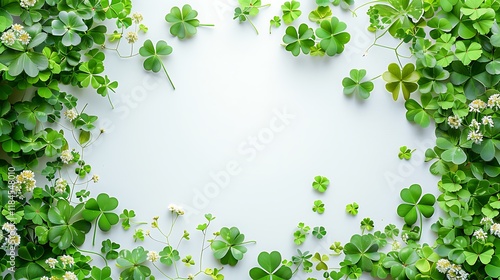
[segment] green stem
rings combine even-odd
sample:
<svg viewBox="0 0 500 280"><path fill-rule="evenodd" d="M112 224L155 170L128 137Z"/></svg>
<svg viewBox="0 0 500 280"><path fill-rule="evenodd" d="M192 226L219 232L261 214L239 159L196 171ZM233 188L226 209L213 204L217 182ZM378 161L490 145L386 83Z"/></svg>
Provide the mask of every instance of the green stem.
<svg viewBox="0 0 500 280"><path fill-rule="evenodd" d="M171 85L174 90L175 90L175 87L165 67L162 61L161 65L162 63L162 67Z"/></svg>
<svg viewBox="0 0 500 280"><path fill-rule="evenodd" d="M374 0L376 1L371 1L363 4L357 7L353 10L351 11L355 17L356 15L357 17L356 12L357 10L368 5L374 4L377 3L386 2L382 0Z"/></svg>
<svg viewBox="0 0 500 280"><path fill-rule="evenodd" d="M213 27L216 25L212 24L199 24L199 26L204 27Z"/></svg>
<svg viewBox="0 0 500 280"><path fill-rule="evenodd" d="M157 267L155 263L152 263L153 265L161 274L169 279L175 279L171 277L170 277L167 275L161 270Z"/></svg>
<svg viewBox="0 0 500 280"><path fill-rule="evenodd" d="M105 266L108 266L108 263L106 258L102 255L98 253L93 251L89 251L81 249L75 246L73 247L78 251L90 254L92 254L96 255L100 257L104 260L105 264Z"/></svg>
<svg viewBox="0 0 500 280"><path fill-rule="evenodd" d="M246 17L248 21L252 26L254 30L255 30L257 35L259 35L259 33L256 27L252 21L247 15Z"/></svg>
<svg viewBox="0 0 500 280"><path fill-rule="evenodd" d="M95 246L96 233L97 227L97 218L95 221L94 227L93 238L92 242L92 246Z"/></svg>
<svg viewBox="0 0 500 280"><path fill-rule="evenodd" d="M113 104L109 94L108 92L107 97L109 102L113 110L114 108L115 110L114 104Z"/></svg>

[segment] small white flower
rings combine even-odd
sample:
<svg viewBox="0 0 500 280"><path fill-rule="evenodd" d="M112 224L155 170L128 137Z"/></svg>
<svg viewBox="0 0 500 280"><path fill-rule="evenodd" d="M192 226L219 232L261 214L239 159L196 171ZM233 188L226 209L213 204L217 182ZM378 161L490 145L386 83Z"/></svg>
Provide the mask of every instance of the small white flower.
<svg viewBox="0 0 500 280"><path fill-rule="evenodd" d="M21 30L18 35L18 37L17 39L24 45L28 45L30 43L31 39L31 37L26 31L22 30Z"/></svg>
<svg viewBox="0 0 500 280"><path fill-rule="evenodd" d="M150 236L151 235L151 231L149 230L145 230L144 233L145 236Z"/></svg>
<svg viewBox="0 0 500 280"><path fill-rule="evenodd" d="M64 112L64 116L71 122L72 121L78 117L78 113L75 108L73 108Z"/></svg>
<svg viewBox="0 0 500 280"><path fill-rule="evenodd" d="M160 257L158 253L154 251L149 251L147 254L147 260L151 262L154 262L158 261Z"/></svg>
<svg viewBox="0 0 500 280"><path fill-rule="evenodd" d="M41 280L50 280L50 278L46 276L44 276L39 279Z"/></svg>
<svg viewBox="0 0 500 280"><path fill-rule="evenodd" d="M138 40L138 36L136 32L132 32L132 30L130 33L129 31L125 37L128 42L128 43L132 44L136 42Z"/></svg>
<svg viewBox="0 0 500 280"><path fill-rule="evenodd" d="M95 174L93 175L91 180L95 183L97 183L99 181L100 177L97 175Z"/></svg>
<svg viewBox="0 0 500 280"><path fill-rule="evenodd" d="M52 258L48 258L45 262L49 267L49 268L54 269L57 263L58 263L57 259Z"/></svg>
<svg viewBox="0 0 500 280"><path fill-rule="evenodd" d="M494 94L490 96L488 100L488 107L498 109L500 109L500 94Z"/></svg>
<svg viewBox="0 0 500 280"><path fill-rule="evenodd" d="M483 140L483 134L481 132L472 130L473 131L470 131L467 137L468 140L473 140L475 144L480 144Z"/></svg>
<svg viewBox="0 0 500 280"><path fill-rule="evenodd" d="M7 238L7 244L15 246L19 246L21 241L20 235L13 231L11 231Z"/></svg>
<svg viewBox="0 0 500 280"><path fill-rule="evenodd" d="M72 151L71 151L68 149L61 152L61 157L60 155L61 160L64 164L68 164L69 162L73 160L74 157L73 156Z"/></svg>
<svg viewBox="0 0 500 280"><path fill-rule="evenodd" d="M3 230L7 232L8 233L17 231L16 227L13 223L7 222L3 224L2 229Z"/></svg>
<svg viewBox="0 0 500 280"><path fill-rule="evenodd" d="M492 224L493 224L493 220L492 219L487 217L483 217L480 222L481 225Z"/></svg>
<svg viewBox="0 0 500 280"><path fill-rule="evenodd" d="M178 207L174 204L170 204L168 207L168 210L172 212L175 212L177 208Z"/></svg>
<svg viewBox="0 0 500 280"><path fill-rule="evenodd" d="M474 130L478 130L481 126L481 125L476 119L472 119L472 120L469 126L471 128Z"/></svg>
<svg viewBox="0 0 500 280"><path fill-rule="evenodd" d="M74 259L72 256L64 255L60 257L60 260L64 266L69 265L67 266L71 266L75 264Z"/></svg>
<svg viewBox="0 0 500 280"><path fill-rule="evenodd" d="M401 245L398 241L394 241L392 244L392 251L398 251L401 247Z"/></svg>
<svg viewBox="0 0 500 280"><path fill-rule="evenodd" d="M477 100L473 100L469 105L469 111L472 112L478 112L478 114L481 110L486 108L487 104L483 101L479 99L475 99Z"/></svg>
<svg viewBox="0 0 500 280"><path fill-rule="evenodd" d="M73 272L67 271L63 276L63 280L78 280L78 278Z"/></svg>
<svg viewBox="0 0 500 280"><path fill-rule="evenodd" d="M20 6L24 8L28 8L32 7L36 4L36 0L21 0L20 2Z"/></svg>
<svg viewBox="0 0 500 280"><path fill-rule="evenodd" d="M192 280L196 277L192 274L189 274L188 276L188 280Z"/></svg>
<svg viewBox="0 0 500 280"><path fill-rule="evenodd" d="M176 211L177 214L182 216L183 214L184 216L185 212L181 207L178 207Z"/></svg>
<svg viewBox="0 0 500 280"><path fill-rule="evenodd" d="M487 233L484 232L483 229L480 229L476 230L473 234L473 236L480 240L485 241L487 237Z"/></svg>
<svg viewBox="0 0 500 280"><path fill-rule="evenodd" d="M67 185L67 181L61 178L58 178L56 181L55 186L54 188L57 193L64 193L66 190Z"/></svg>
<svg viewBox="0 0 500 280"><path fill-rule="evenodd" d="M24 27L22 25L18 24L13 24L11 28L13 31L18 33L24 30Z"/></svg>
<svg viewBox="0 0 500 280"><path fill-rule="evenodd" d="M451 264L449 260L445 259L441 259L437 261L436 268L439 272L444 274L445 273L451 268Z"/></svg>
<svg viewBox="0 0 500 280"><path fill-rule="evenodd" d="M500 224L496 223L494 223L490 228L490 234L495 235L498 237L500 237Z"/></svg>
<svg viewBox="0 0 500 280"><path fill-rule="evenodd" d="M137 24L141 22L142 22L143 18L143 15L140 13L136 12L132 14L132 18L135 23Z"/></svg>
<svg viewBox="0 0 500 280"><path fill-rule="evenodd" d="M493 121L491 116L484 116L482 119L482 123L483 125L487 125L491 127L494 127L494 121Z"/></svg>
<svg viewBox="0 0 500 280"><path fill-rule="evenodd" d="M9 30L5 32L4 32L0 38L0 39L3 45L10 46L14 44L16 40L16 36L13 30Z"/></svg>
<svg viewBox="0 0 500 280"><path fill-rule="evenodd" d="M462 120L460 117L456 116L449 116L448 119L448 124L451 128L458 129L460 126L461 128Z"/></svg>

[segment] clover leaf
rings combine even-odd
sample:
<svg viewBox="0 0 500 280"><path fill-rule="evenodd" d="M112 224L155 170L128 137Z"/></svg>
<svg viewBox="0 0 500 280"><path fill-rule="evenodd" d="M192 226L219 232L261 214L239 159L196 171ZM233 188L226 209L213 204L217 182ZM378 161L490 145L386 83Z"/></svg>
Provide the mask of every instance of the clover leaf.
<svg viewBox="0 0 500 280"><path fill-rule="evenodd" d="M422 197L422 190L421 186L417 184L412 184L409 188L405 188L401 190L400 195L402 199L405 203L400 204L397 209L397 214L402 217L407 225L413 225L417 220L419 215L421 220L422 216L429 218L434 214L434 204L436 200L433 194L424 194Z"/></svg>
<svg viewBox="0 0 500 280"><path fill-rule="evenodd" d="M256 32L258 35L259 33L253 22L251 21L250 17L256 16L259 12L261 8L269 6L271 4L262 5L262 4L261 0L238 0L238 2L240 6L236 8L235 9L234 15L233 19L239 19L240 22L248 21L252 26Z"/></svg>
<svg viewBox="0 0 500 280"><path fill-rule="evenodd" d="M48 215L49 205L43 203L41 199L30 199L29 204L26 205L24 209L24 216L27 220L31 220L34 224L38 225L42 225L44 221L48 221Z"/></svg>
<svg viewBox="0 0 500 280"><path fill-rule="evenodd" d="M139 53L141 56L146 58L143 64L145 70L152 71L156 73L163 69L171 85L175 90L175 87L167 71L161 58L163 56L167 56L171 54L173 50L171 46L169 46L167 42L161 40L156 43L156 48L153 44L149 39L145 41L143 46L139 49Z"/></svg>
<svg viewBox="0 0 500 280"><path fill-rule="evenodd" d="M258 264L261 266L252 268L249 272L251 279L256 280L287 280L292 278L292 270L287 266L281 264L282 257L280 253L276 251L269 252L261 252L258 256Z"/></svg>
<svg viewBox="0 0 500 280"><path fill-rule="evenodd" d="M355 202L349 204L348 205L347 203L345 211L349 214L353 215L354 216L358 214L359 205Z"/></svg>
<svg viewBox="0 0 500 280"><path fill-rule="evenodd" d="M410 160L412 156L412 154L415 150L416 149L412 150L410 149L406 146L401 146L400 148L400 152L398 153L398 157L401 159Z"/></svg>
<svg viewBox="0 0 500 280"><path fill-rule="evenodd" d="M367 81L361 82L366 75L366 69L352 69L350 72L350 77L346 77L342 80L342 84L344 88L343 92L347 95L355 94L364 99L366 99L370 96L370 92L374 89L374 85L372 81Z"/></svg>
<svg viewBox="0 0 500 280"><path fill-rule="evenodd" d="M101 251L104 255L105 254L106 259L109 260L113 260L118 258L119 254L119 252L117 251L120 247L121 246L117 243L113 242L109 239L105 239L107 240L102 241L101 246L102 244Z"/></svg>
<svg viewBox="0 0 500 280"><path fill-rule="evenodd" d="M348 27L345 23L340 21L337 17L333 17L329 20L325 20L321 21L320 28L316 29L316 35L321 38L320 45L322 49L324 49L327 55L332 56L342 53L344 50L344 45L350 41L350 34L347 32L342 32Z"/></svg>
<svg viewBox="0 0 500 280"><path fill-rule="evenodd" d="M417 71L415 71L415 66L411 63L406 64L402 70L397 63L391 63L388 67L388 71L384 72L382 76L386 83L386 88L392 95L394 100L397 100L401 91L405 100L409 99L411 93L417 90L418 86L419 75Z"/></svg>
<svg viewBox="0 0 500 280"><path fill-rule="evenodd" d="M93 198L89 199L85 204L85 210L83 210L82 215L87 221L91 222L96 220L98 225L101 230L106 231L110 231L111 227L119 222L119 216L115 213L111 212L118 206L118 201L116 198L112 197L105 193L102 193L97 196L97 199Z"/></svg>
<svg viewBox="0 0 500 280"><path fill-rule="evenodd" d="M322 193L326 191L330 183L330 182L326 177L322 176L317 176L314 178L314 182L312 183L312 187L318 191Z"/></svg>
<svg viewBox="0 0 500 280"><path fill-rule="evenodd" d="M318 200L314 201L313 209L312 207L313 212L317 212L319 214L323 214L325 210L325 206L323 202L321 200Z"/></svg>
<svg viewBox="0 0 500 280"><path fill-rule="evenodd" d="M289 25L290 24L302 14L303 13L299 10L300 4L301 3L295 0L291 0L293 1L288 1L284 3L281 7L283 13L282 17L285 24Z"/></svg>
<svg viewBox="0 0 500 280"><path fill-rule="evenodd" d="M286 45L285 49L291 52L294 56L298 56L301 52L308 55L311 49L315 44L313 39L314 33L312 29L308 27L306 23L302 23L297 30L294 26L287 27L285 34L283 37L283 41Z"/></svg>
<svg viewBox="0 0 500 280"><path fill-rule="evenodd" d="M121 271L120 276L124 279L144 280L151 275L151 269L144 264L147 259L147 253L141 245L131 251L125 249L120 251L119 256L116 261L116 265L123 270Z"/></svg>
<svg viewBox="0 0 500 280"><path fill-rule="evenodd" d="M281 18L278 16L274 16L270 21L269 35L270 33L271 35L272 27L273 27L277 28L281 26Z"/></svg>
<svg viewBox="0 0 500 280"><path fill-rule="evenodd" d="M363 233L364 233L366 229L366 231L372 231L374 228L374 221L370 218L364 218L360 223L360 227Z"/></svg>
<svg viewBox="0 0 500 280"><path fill-rule="evenodd" d="M382 254L378 252L379 246L375 241L373 235L362 235L354 234L351 238L349 243L345 244L344 248L345 260L360 267L364 271L370 272L373 267L373 263L379 260Z"/></svg>
<svg viewBox="0 0 500 280"><path fill-rule="evenodd" d="M167 246L163 248L163 250L159 253L160 257L160 262L168 266L170 266L174 264L175 262L180 260L179 252L171 247L172 246Z"/></svg>
<svg viewBox="0 0 500 280"><path fill-rule="evenodd" d="M124 209L121 215L119 216L122 221L122 227L124 230L128 230L129 229L131 225L130 222L136 215L134 210L132 210Z"/></svg>
<svg viewBox="0 0 500 280"><path fill-rule="evenodd" d="M214 240L210 245L213 252L215 258L219 260L223 264L228 264L232 266L236 265L243 257L247 250L245 246L248 242L244 242L244 234L241 234L238 228L234 227L229 228L223 227L220 231L220 236L223 240Z"/></svg>
<svg viewBox="0 0 500 280"><path fill-rule="evenodd" d="M469 42L465 43L464 41L459 41L456 44L455 56L465 65L469 65L471 62L476 60L480 58L482 53L482 48L480 44L476 42Z"/></svg>
<svg viewBox="0 0 500 280"><path fill-rule="evenodd" d="M62 36L62 42L64 46L76 46L80 44L81 40L80 34L76 32L85 32L88 28L82 18L72 11L68 12L64 11L61 11L58 16L58 19L53 20L51 24L52 30L52 34L55 36Z"/></svg>
<svg viewBox="0 0 500 280"><path fill-rule="evenodd" d="M59 249L64 250L73 245L81 246L85 240L85 235L89 232L91 225L89 222L83 219L82 214L84 207L83 203L78 204L74 207L65 200L58 200L57 204L49 209L48 214L48 218L52 225L49 229L48 236L50 242L56 244Z"/></svg>
<svg viewBox="0 0 500 280"><path fill-rule="evenodd" d="M415 279L418 272L415 266L415 264L419 259L417 252L414 248L408 247L403 247L399 252L393 251L388 253L386 258L383 261L383 267L390 269L390 273L393 279Z"/></svg>
<svg viewBox="0 0 500 280"><path fill-rule="evenodd" d="M212 26L214 25L201 24L197 18L198 12L192 8L188 3L182 7L182 11L179 7L172 7L169 14L165 15L165 20L171 24L170 31L172 35L182 39L193 36L197 33L197 27L202 26Z"/></svg>
<svg viewBox="0 0 500 280"><path fill-rule="evenodd" d="M332 16L332 12L330 7L328 6L318 6L316 10L311 11L308 17L310 21L320 24L319 23L326 19L327 20L329 20Z"/></svg>
<svg viewBox="0 0 500 280"><path fill-rule="evenodd" d="M328 266L326 262L330 259L329 258L328 255L324 254L322 255L319 253L317 251L311 259L313 262L317 262L318 263L315 268L315 269L319 271L322 270L328 270Z"/></svg>
<svg viewBox="0 0 500 280"><path fill-rule="evenodd" d="M322 239L327 233L326 229L322 226L318 226L313 228L312 235L318 239Z"/></svg>
<svg viewBox="0 0 500 280"><path fill-rule="evenodd" d="M43 54L34 52L32 51L20 52L8 50L3 53L0 59L0 63L4 63L9 66L8 69L8 74L12 76L17 76L24 72L30 77L37 77L41 71L46 70L49 66L49 61Z"/></svg>

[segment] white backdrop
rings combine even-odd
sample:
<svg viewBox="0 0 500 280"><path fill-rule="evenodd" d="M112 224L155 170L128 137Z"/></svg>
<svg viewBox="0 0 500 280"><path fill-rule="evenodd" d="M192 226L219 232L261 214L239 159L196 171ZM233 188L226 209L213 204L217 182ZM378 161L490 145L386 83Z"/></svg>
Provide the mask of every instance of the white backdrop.
<svg viewBox="0 0 500 280"><path fill-rule="evenodd" d="M420 183L426 192L436 192L437 178L432 176L423 162L423 152L434 143L433 128L423 129L406 121L403 100L394 101L378 78L372 96L366 101L343 95L341 81L352 68L366 68L370 78L382 74L396 58L391 50L374 48L363 57L374 36L365 30L369 21L363 8L356 18L337 7L333 8L334 15L346 22L352 37L343 54L336 57L294 57L281 46L285 26L268 33L270 17L280 14L281 1L263 1L273 5L264 9L254 20L261 34L257 36L249 24L232 20L236 0L190 0L189 4L198 11L200 22L216 24L214 28L199 28L196 36L183 42L171 36L164 18L173 5L182 6L185 1L134 1L134 10L143 13L149 32L140 39L165 40L174 48L173 54L164 61L177 88L173 91L163 73L153 74L142 70L142 58L120 59L112 52L107 52L107 75L121 83L117 92L111 96L116 109L112 110L106 100L92 93L79 94L79 98L90 104L86 111L100 116L99 125L107 131L85 156L102 180L90 190L95 194L105 192L120 199L120 209L135 209L139 220L150 222L153 216L160 215L160 223L166 228L169 221L168 204L173 203L183 206L187 213L179 222L178 234L185 228L192 233L191 246L184 247L189 253L196 254L200 240L194 228L203 221L203 213L211 213L217 217L212 230L225 226L238 226L248 240L256 240L236 269L224 270L227 279L248 279L248 270L257 264L256 257L260 251L280 250L287 258L297 250L293 242L293 233L299 221L311 226L324 225L329 233L321 242L311 236L299 249L325 252L333 241L347 242L352 234L360 233L359 224L364 217L372 217L377 229L382 230L388 223L403 224L396 214L400 189L415 183ZM117 227L112 233L99 236L120 242L124 248L133 248L132 229L125 234ZM327 176L332 183L324 195L313 191L311 184L315 175ZM417 149L411 161L400 161L396 155L402 144ZM315 8L313 0L302 2L303 14L298 21L314 26L307 18L308 13ZM326 205L326 214L319 215L310 211L315 199L322 199ZM345 205L355 201L361 206L356 218L345 214ZM161 251L161 244L141 243L146 249ZM233 173L227 176L229 166ZM213 259L208 252L206 260Z"/></svg>

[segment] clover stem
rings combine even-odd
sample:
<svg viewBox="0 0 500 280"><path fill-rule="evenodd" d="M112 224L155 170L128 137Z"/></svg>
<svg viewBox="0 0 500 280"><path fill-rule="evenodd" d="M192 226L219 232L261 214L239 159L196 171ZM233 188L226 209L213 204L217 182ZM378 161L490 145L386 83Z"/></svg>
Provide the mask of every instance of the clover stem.
<svg viewBox="0 0 500 280"><path fill-rule="evenodd" d="M423 218L423 216L420 210L419 212L420 226L419 237L419 241L422 235Z"/></svg>
<svg viewBox="0 0 500 280"><path fill-rule="evenodd" d="M105 266L108 266L108 263L105 257L102 255L98 253L97 252L84 250L76 247L74 247L76 250L82 252L96 255L100 257L104 260L105 264Z"/></svg>
<svg viewBox="0 0 500 280"><path fill-rule="evenodd" d="M206 238L206 228L203 232L202 230L203 236L203 237L201 245L200 257L200 261L199 261L200 263L199 268L201 272L202 269L203 255L205 248L204 246ZM210 220L207 225L207 229L210 224Z"/></svg>
<svg viewBox="0 0 500 280"><path fill-rule="evenodd" d="M199 26L204 27L213 27L216 25L212 24L199 24Z"/></svg>
<svg viewBox="0 0 500 280"><path fill-rule="evenodd" d="M381 77L383 75L379 75L375 77L369 80L371 81L375 80Z"/></svg>
<svg viewBox="0 0 500 280"><path fill-rule="evenodd" d="M172 280L175 278L170 277L167 275L161 270L159 270L161 269L157 267L155 263L152 263L155 268L163 275L169 279L173 279Z"/></svg>
<svg viewBox="0 0 500 280"><path fill-rule="evenodd" d="M174 90L175 90L175 87L165 67L162 61L161 65L162 63L162 67L171 85Z"/></svg>
<svg viewBox="0 0 500 280"><path fill-rule="evenodd" d="M113 110L114 109L115 109L114 105L111 99L109 94L107 94L108 100Z"/></svg>
<svg viewBox="0 0 500 280"><path fill-rule="evenodd" d="M302 258L299 264L298 264L296 268L292 273L292 275L295 275L298 271L303 262Z"/></svg>
<svg viewBox="0 0 500 280"><path fill-rule="evenodd" d="M375 3L386 2L382 0L373 0L375 1L371 1L363 4L357 7L354 10L350 11L354 14L353 15L357 16L356 13L357 10L368 5L370 5Z"/></svg>
<svg viewBox="0 0 500 280"><path fill-rule="evenodd" d="M95 244L96 235L97 225L97 218L96 218L94 226L93 238L92 243L93 247Z"/></svg>
<svg viewBox="0 0 500 280"><path fill-rule="evenodd" d="M252 26L254 30L255 30L257 35L259 35L259 33L256 27L252 21L248 16L247 18L249 22Z"/></svg>

